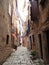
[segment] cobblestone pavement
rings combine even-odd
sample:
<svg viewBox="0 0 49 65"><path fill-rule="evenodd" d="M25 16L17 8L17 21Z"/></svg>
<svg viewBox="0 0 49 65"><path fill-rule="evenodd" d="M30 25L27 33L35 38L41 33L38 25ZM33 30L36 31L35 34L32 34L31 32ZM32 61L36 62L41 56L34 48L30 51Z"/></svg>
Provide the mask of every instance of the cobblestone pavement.
<svg viewBox="0 0 49 65"><path fill-rule="evenodd" d="M40 65L37 63L38 64L34 63L33 62L30 58L29 53L26 47L18 47L16 51L14 51L11 55L6 61L6 62L3 63L3 65Z"/></svg>

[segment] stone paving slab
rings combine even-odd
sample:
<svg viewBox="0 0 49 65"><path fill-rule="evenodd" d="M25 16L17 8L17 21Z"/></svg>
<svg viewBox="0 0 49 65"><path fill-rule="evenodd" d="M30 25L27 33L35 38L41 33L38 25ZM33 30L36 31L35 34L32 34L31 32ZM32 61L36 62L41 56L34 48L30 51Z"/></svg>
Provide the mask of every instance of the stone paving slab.
<svg viewBox="0 0 49 65"><path fill-rule="evenodd" d="M11 55L3 64L4 65L39 65L39 63L37 61L39 60L32 61L30 58L29 52L26 47L18 47L16 51L14 51Z"/></svg>

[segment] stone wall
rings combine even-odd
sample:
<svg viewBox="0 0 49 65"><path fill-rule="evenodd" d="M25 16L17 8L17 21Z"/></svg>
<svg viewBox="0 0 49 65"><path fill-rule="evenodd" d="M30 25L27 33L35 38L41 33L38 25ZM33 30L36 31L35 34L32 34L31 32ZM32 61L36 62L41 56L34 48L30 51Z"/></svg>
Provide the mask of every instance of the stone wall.
<svg viewBox="0 0 49 65"><path fill-rule="evenodd" d="M6 39L8 34L9 36L9 43L11 43L10 39L11 41L11 18L8 12L8 1L6 0L7 1L2 0L0 6L0 36L1 34L0 39L0 44L6 44ZM2 4L2 5L1 6L1 4Z"/></svg>
<svg viewBox="0 0 49 65"><path fill-rule="evenodd" d="M9 0L0 0L0 57L2 59L2 61L0 61L0 65L1 63L4 60L4 58L2 59L2 57L4 57L4 56L7 57L11 53L11 49L10 46L11 46L11 18L8 12L8 3L9 3ZM5 53L3 53L3 51L6 51L6 54ZM9 40L8 40L8 42L7 42L7 36ZM5 54L5 55L2 54ZM7 43L8 43L8 44ZM7 49L8 48L8 49ZM2 50L2 51L1 50ZM9 50L9 51L8 50ZM6 55L7 55L7 56Z"/></svg>
<svg viewBox="0 0 49 65"><path fill-rule="evenodd" d="M34 23L32 24L32 31L31 30L29 36L31 36L34 35L34 43L35 45L32 46L32 49L37 51L38 53L39 58L41 58L44 59L45 62L47 63L47 62L49 62L48 60L49 58L48 58L48 50L47 50L47 38L46 38L46 34L45 31L49 30L49 19L48 19L49 15L48 15L48 12L49 12L49 1L47 0L45 7L43 9L40 10L40 15L38 21L34 22L34 21L30 21ZM40 8L39 9L40 9ZM48 16L48 17L47 17Z"/></svg>

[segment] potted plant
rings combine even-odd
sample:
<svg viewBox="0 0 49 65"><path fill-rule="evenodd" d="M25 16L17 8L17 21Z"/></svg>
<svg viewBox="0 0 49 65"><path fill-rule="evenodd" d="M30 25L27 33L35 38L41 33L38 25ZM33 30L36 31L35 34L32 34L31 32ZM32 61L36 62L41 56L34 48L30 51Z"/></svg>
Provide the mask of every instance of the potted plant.
<svg viewBox="0 0 49 65"><path fill-rule="evenodd" d="M31 51L32 60L37 58L37 52L35 51Z"/></svg>

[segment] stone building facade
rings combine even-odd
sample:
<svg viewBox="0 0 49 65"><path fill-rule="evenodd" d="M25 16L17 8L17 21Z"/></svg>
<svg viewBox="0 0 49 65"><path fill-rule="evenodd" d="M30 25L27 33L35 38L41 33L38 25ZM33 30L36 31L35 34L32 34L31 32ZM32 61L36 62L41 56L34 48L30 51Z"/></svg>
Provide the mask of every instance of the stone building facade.
<svg viewBox="0 0 49 65"><path fill-rule="evenodd" d="M13 0L13 4L12 11L12 47L16 49L18 45L19 46L20 45L19 42L20 42L19 39L19 30L20 22L18 12L18 7L17 0Z"/></svg>
<svg viewBox="0 0 49 65"><path fill-rule="evenodd" d="M30 34L28 36L29 39L31 40L29 41L30 42L29 45L30 45L29 48L37 51L38 53L39 58L41 58L44 59L44 61L47 63L49 62L49 0L41 0L38 2L38 5L39 5L39 16L38 19L34 20L34 18L33 18L30 23L31 26L30 28L31 30L30 30ZM31 42L30 41L31 41Z"/></svg>
<svg viewBox="0 0 49 65"><path fill-rule="evenodd" d="M11 11L10 13L11 9L9 6L9 4L10 0L0 0L0 57L1 61L0 59L0 65L2 61L3 63L4 60L11 52L11 47L10 49L11 43ZM12 5L11 2L10 4ZM7 55L7 56L6 56L6 55ZM5 57L5 58L4 58L4 57Z"/></svg>

